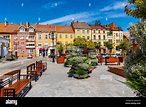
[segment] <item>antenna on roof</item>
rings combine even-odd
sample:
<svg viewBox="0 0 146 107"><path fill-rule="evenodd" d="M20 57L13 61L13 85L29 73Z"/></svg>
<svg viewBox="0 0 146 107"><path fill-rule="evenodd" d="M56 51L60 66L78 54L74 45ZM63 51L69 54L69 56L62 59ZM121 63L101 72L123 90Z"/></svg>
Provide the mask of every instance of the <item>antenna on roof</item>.
<svg viewBox="0 0 146 107"><path fill-rule="evenodd" d="M5 16L4 21L7 21L7 18Z"/></svg>

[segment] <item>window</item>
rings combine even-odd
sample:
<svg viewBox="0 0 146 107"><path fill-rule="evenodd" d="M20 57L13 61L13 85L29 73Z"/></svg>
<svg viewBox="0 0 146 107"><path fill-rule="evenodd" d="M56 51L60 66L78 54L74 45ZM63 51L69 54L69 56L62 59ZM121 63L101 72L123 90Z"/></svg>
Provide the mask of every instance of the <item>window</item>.
<svg viewBox="0 0 146 107"><path fill-rule="evenodd" d="M21 36L20 39L23 40L24 40L24 36Z"/></svg>
<svg viewBox="0 0 146 107"><path fill-rule="evenodd" d="M3 36L4 38L9 39L11 38L8 36Z"/></svg>
<svg viewBox="0 0 146 107"><path fill-rule="evenodd" d="M41 39L41 35L39 33L38 38L39 39Z"/></svg>
<svg viewBox="0 0 146 107"><path fill-rule="evenodd" d="M112 39L107 40L112 43Z"/></svg>
<svg viewBox="0 0 146 107"><path fill-rule="evenodd" d="M25 28L24 27L20 27L20 32L25 32Z"/></svg>
<svg viewBox="0 0 146 107"><path fill-rule="evenodd" d="M116 33L116 37L117 36L120 34Z"/></svg>
<svg viewBox="0 0 146 107"><path fill-rule="evenodd" d="M105 31L102 32L105 33Z"/></svg>
<svg viewBox="0 0 146 107"><path fill-rule="evenodd" d="M40 43L38 43L38 46L42 46L42 44Z"/></svg>
<svg viewBox="0 0 146 107"><path fill-rule="evenodd" d="M70 35L70 38L72 38L72 35Z"/></svg>
<svg viewBox="0 0 146 107"><path fill-rule="evenodd" d="M68 38L68 35L65 35L65 38Z"/></svg>
<svg viewBox="0 0 146 107"><path fill-rule="evenodd" d="M105 40L105 35L103 35L103 40Z"/></svg>
<svg viewBox="0 0 146 107"><path fill-rule="evenodd" d="M99 41L101 38L100 34L98 37Z"/></svg>
<svg viewBox="0 0 146 107"><path fill-rule="evenodd" d="M117 43L119 43L121 41L117 39L116 42Z"/></svg>
<svg viewBox="0 0 146 107"><path fill-rule="evenodd" d="M83 35L85 32L85 30L82 30Z"/></svg>
<svg viewBox="0 0 146 107"><path fill-rule="evenodd" d="M16 36L15 35L14 40L17 40L19 38Z"/></svg>
<svg viewBox="0 0 146 107"><path fill-rule="evenodd" d="M96 40L96 35L93 35L93 39Z"/></svg>
<svg viewBox="0 0 146 107"><path fill-rule="evenodd" d="M21 54L24 54L24 50L21 50Z"/></svg>
<svg viewBox="0 0 146 107"><path fill-rule="evenodd" d="M98 30L98 33L100 33L100 30Z"/></svg>
<svg viewBox="0 0 146 107"><path fill-rule="evenodd" d="M88 29L87 32L88 35L90 33Z"/></svg>
<svg viewBox="0 0 146 107"><path fill-rule="evenodd" d="M48 35L44 35L46 36L43 38L48 39Z"/></svg>
<svg viewBox="0 0 146 107"><path fill-rule="evenodd" d="M29 30L29 32L34 32L34 28L32 27L30 27Z"/></svg>
<svg viewBox="0 0 146 107"><path fill-rule="evenodd" d="M24 42L21 42L21 46L24 46Z"/></svg>
<svg viewBox="0 0 146 107"><path fill-rule="evenodd" d="M33 53L33 49L28 49L28 53Z"/></svg>
<svg viewBox="0 0 146 107"><path fill-rule="evenodd" d="M80 30L77 30L78 35L80 32Z"/></svg>
<svg viewBox="0 0 146 107"><path fill-rule="evenodd" d="M85 38L85 36L82 36L82 38Z"/></svg>
<svg viewBox="0 0 146 107"><path fill-rule="evenodd" d="M96 30L93 30L93 33L96 33Z"/></svg>
<svg viewBox="0 0 146 107"><path fill-rule="evenodd" d="M29 36L29 39L35 39L35 37L33 36Z"/></svg>
<svg viewBox="0 0 146 107"><path fill-rule="evenodd" d="M77 38L80 38L80 36L77 36Z"/></svg>
<svg viewBox="0 0 146 107"><path fill-rule="evenodd" d="M60 38L62 38L62 35L60 33Z"/></svg>
<svg viewBox="0 0 146 107"><path fill-rule="evenodd" d="M48 46L48 42L45 42L44 46Z"/></svg>
<svg viewBox="0 0 146 107"><path fill-rule="evenodd" d="M88 41L90 38L90 36L87 36Z"/></svg>

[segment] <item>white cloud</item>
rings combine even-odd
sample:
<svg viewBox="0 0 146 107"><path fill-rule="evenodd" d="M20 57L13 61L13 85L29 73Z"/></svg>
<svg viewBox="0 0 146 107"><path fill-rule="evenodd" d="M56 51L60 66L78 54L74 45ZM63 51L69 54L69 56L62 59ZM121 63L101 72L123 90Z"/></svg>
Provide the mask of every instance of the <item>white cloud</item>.
<svg viewBox="0 0 146 107"><path fill-rule="evenodd" d="M111 5L109 5L99 10L102 11L106 11L113 10L124 9L125 5L126 7L127 2L123 2L117 1L119 2L116 2Z"/></svg>
<svg viewBox="0 0 146 107"><path fill-rule="evenodd" d="M93 16L95 16L97 13L81 12L83 13L79 13L67 15L62 17L58 18L43 22L40 24L53 24L67 22L71 22L72 20L76 20L83 21L84 20L85 21L86 19L86 22L90 22L89 21L94 19Z"/></svg>
<svg viewBox="0 0 146 107"><path fill-rule="evenodd" d="M126 17L128 16L124 13L112 13L114 14L109 14L108 17L111 18L117 18Z"/></svg>
<svg viewBox="0 0 146 107"><path fill-rule="evenodd" d="M65 4L67 2L62 1L60 2L50 2L42 6L43 8L48 9L54 8L61 5Z"/></svg>

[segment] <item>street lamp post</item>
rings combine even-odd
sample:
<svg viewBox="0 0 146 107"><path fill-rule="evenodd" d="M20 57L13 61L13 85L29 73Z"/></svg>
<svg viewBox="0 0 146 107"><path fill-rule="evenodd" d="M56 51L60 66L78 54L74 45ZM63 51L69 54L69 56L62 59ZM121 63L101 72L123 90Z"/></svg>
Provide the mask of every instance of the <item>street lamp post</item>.
<svg viewBox="0 0 146 107"><path fill-rule="evenodd" d="M50 35L50 39L52 39L52 44L53 44L52 48L53 46L52 53L52 61L54 64L55 60L55 54L54 43L55 35L54 37L54 32L50 32L49 35Z"/></svg>
<svg viewBox="0 0 146 107"><path fill-rule="evenodd" d="M17 48L19 44L19 42L14 42L15 47L14 47L16 58L18 58L18 48Z"/></svg>

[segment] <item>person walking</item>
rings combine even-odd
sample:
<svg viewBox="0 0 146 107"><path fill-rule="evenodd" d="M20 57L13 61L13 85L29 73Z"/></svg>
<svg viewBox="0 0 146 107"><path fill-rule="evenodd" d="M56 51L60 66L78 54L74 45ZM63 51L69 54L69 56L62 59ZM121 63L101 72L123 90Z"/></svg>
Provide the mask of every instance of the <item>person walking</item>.
<svg viewBox="0 0 146 107"><path fill-rule="evenodd" d="M45 57L45 52L43 52L43 57Z"/></svg>

